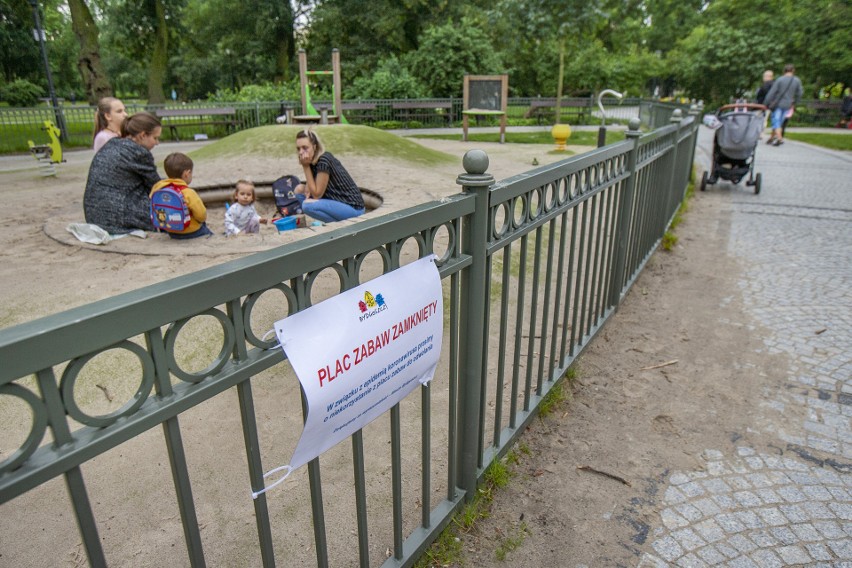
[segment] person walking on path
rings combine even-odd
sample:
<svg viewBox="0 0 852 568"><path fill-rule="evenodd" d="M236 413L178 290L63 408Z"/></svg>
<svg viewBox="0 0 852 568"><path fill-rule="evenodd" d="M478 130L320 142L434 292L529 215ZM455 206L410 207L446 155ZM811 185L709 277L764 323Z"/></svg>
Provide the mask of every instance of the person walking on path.
<svg viewBox="0 0 852 568"><path fill-rule="evenodd" d="M801 81L794 75L795 69L791 63L784 66L784 75L774 82L766 97L764 104L772 111L771 120L773 132L767 143L779 146L783 143L783 125L788 113L801 99L803 92Z"/></svg>
<svg viewBox="0 0 852 568"><path fill-rule="evenodd" d="M756 102L759 104L763 104L771 88L774 83L774 72L771 70L766 70L763 74L763 80L762 84L758 90L756 94Z"/></svg>

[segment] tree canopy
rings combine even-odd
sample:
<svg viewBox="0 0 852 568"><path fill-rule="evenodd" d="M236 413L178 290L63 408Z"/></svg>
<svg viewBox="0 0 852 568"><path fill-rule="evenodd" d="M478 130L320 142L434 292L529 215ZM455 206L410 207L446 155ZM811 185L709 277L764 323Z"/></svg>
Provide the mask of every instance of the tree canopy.
<svg viewBox="0 0 852 568"><path fill-rule="evenodd" d="M662 95L678 95L718 103L754 92L764 68L779 71L786 62L794 63L810 97L827 91L836 95L852 83L852 34L850 1L841 0L613 0L241 0L38 0L52 74L58 96L93 101L109 93L161 103L173 94L182 101L246 92L291 96L298 81L297 49L307 49L310 69L329 69L332 48L340 49L344 96L366 98L435 97L460 96L463 75L507 73L512 96L555 96L561 78L565 95L588 95L609 87L633 95L649 95L657 85L663 85ZM47 89L43 63L32 30L34 24L30 0L0 0L0 92L33 92Z"/></svg>

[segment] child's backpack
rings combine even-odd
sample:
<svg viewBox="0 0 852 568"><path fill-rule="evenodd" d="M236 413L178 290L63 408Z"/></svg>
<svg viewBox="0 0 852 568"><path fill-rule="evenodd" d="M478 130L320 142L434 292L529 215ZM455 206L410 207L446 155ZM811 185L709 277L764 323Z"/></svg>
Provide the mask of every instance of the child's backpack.
<svg viewBox="0 0 852 568"><path fill-rule="evenodd" d="M274 181L272 185L273 196L278 214L285 217L300 214L302 213L301 201L296 196L295 189L301 182L298 177L291 175L286 175Z"/></svg>
<svg viewBox="0 0 852 568"><path fill-rule="evenodd" d="M151 196L151 219L155 229L173 233L181 233L189 227L191 219L190 211L181 190L173 185L169 184L153 192Z"/></svg>

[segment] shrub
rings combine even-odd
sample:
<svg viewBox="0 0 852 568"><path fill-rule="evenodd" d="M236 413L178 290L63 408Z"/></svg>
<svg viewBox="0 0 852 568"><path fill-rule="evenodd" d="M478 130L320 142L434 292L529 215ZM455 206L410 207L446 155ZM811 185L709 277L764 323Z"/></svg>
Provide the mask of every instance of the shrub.
<svg viewBox="0 0 852 568"><path fill-rule="evenodd" d="M39 98L43 96L44 92L43 88L26 80L18 79L4 86L0 91L0 99L6 101L10 106L23 107L28 107L35 106L38 102Z"/></svg>
<svg viewBox="0 0 852 568"><path fill-rule="evenodd" d="M374 128L385 130L400 129L403 127L403 123L400 121L392 120L390 121L378 121L374 124Z"/></svg>
<svg viewBox="0 0 852 568"><path fill-rule="evenodd" d="M358 77L347 91L347 96L351 98L366 98L383 99L406 98L421 98L425 96L425 89L398 60L396 56L392 55L380 61L375 72L369 77Z"/></svg>
<svg viewBox="0 0 852 568"><path fill-rule="evenodd" d="M294 82L282 84L276 84L270 83L245 85L238 90L224 89L220 89L213 95L209 97L209 100L215 102L247 102L266 101L301 100L300 87L297 77Z"/></svg>

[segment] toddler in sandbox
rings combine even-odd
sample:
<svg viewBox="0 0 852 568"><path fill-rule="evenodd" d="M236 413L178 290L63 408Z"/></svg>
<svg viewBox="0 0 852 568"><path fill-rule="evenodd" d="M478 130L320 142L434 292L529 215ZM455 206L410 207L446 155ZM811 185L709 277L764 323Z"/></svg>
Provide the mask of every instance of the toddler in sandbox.
<svg viewBox="0 0 852 568"><path fill-rule="evenodd" d="M243 233L258 233L260 223L268 223L267 219L260 216L257 212L254 206L255 198L255 187L253 183L245 180L239 180L236 184L233 199L233 203L227 210L225 214L225 220L226 236L235 235Z"/></svg>

